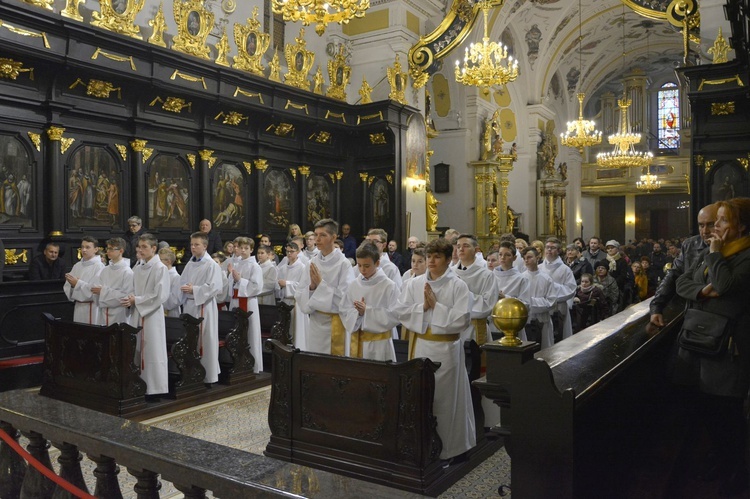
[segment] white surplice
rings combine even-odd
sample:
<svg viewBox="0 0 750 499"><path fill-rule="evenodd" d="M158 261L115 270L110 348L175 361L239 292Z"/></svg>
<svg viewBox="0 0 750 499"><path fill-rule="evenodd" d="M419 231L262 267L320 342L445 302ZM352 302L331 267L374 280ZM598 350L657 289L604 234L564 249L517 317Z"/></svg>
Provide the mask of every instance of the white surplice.
<svg viewBox="0 0 750 499"><path fill-rule="evenodd" d="M487 270L485 260L474 259L476 260L465 269L462 270L463 264L452 268L453 270L460 279L466 283L471 294L472 303L471 316L471 320L481 320L486 322L488 316L490 315L498 297L496 286L496 281L491 271ZM479 345L483 344L478 340L476 329L472 326L473 331L472 337ZM486 338L485 342L492 339Z"/></svg>
<svg viewBox="0 0 750 499"><path fill-rule="evenodd" d="M166 317L179 317L181 313L181 298L182 298L180 289L180 275L176 269L173 267L169 269L170 285L170 298L164 303L165 313Z"/></svg>
<svg viewBox="0 0 750 499"><path fill-rule="evenodd" d="M382 253L379 262L379 267L390 280L397 284L398 288L401 289L403 281L401 273L397 266L390 261L387 253ZM358 266L354 265L351 269L353 278L356 279L361 275Z"/></svg>
<svg viewBox="0 0 750 499"><path fill-rule="evenodd" d="M526 273L521 273L516 267L512 267L507 271L498 266L492 271L495 278L498 295L503 292L504 297L516 298L521 301L528 307L530 307L530 296L529 294L530 284ZM500 332L495 326L491 316L488 320L489 329L493 332ZM525 330L521 329L518 333L519 338L524 341L527 341Z"/></svg>
<svg viewBox="0 0 750 499"><path fill-rule="evenodd" d="M275 298L275 291L278 286L278 272L276 266L272 260L268 260L262 264L259 264L262 272L263 284L261 293L258 296L258 303L262 305L276 305Z"/></svg>
<svg viewBox="0 0 750 499"><path fill-rule="evenodd" d="M237 307L252 313L249 319L248 332L248 345L255 360L254 372L258 373L263 370L262 343L260 317L257 297L263 290L263 274L261 269L254 257L236 261L234 267L240 274L239 282L234 280L231 272L228 277L228 287L231 292L230 311Z"/></svg>
<svg viewBox="0 0 750 499"><path fill-rule="evenodd" d="M121 299L125 298L134 293L133 273L128 262L122 260L116 263L111 262L93 279L92 286L101 286L100 294L95 297L100 310L99 319L99 324L106 326L119 323L128 323L130 308L121 306Z"/></svg>
<svg viewBox="0 0 750 499"><path fill-rule="evenodd" d="M94 325L99 325L99 308L95 302L94 295L91 291L91 284L104 267L100 257L97 255L86 261L80 261L75 264L70 272L74 276L79 280L74 288L66 281L63 286L65 294L69 300L75 302L73 321Z"/></svg>
<svg viewBox="0 0 750 499"><path fill-rule="evenodd" d="M572 326L569 312L573 305L573 299L575 295L577 287L574 275L571 269L559 257L551 262L544 259L539 266L539 270L548 274L556 285L556 298L557 304L556 309L561 315L563 319L562 339L572 336Z"/></svg>
<svg viewBox="0 0 750 499"><path fill-rule="evenodd" d="M280 264L278 268L278 280L285 280L285 286L278 289L278 296L284 303L295 306L292 312L292 322L291 326L293 337L294 346L302 350L307 350L306 335L309 317L300 310L294 298L300 283L308 271L307 267L299 258L292 264Z"/></svg>
<svg viewBox="0 0 750 499"><path fill-rule="evenodd" d="M527 269L524 274L529 281L529 295L530 308L528 321L537 320L541 322L543 326L541 336L541 349L548 348L554 344L553 323L552 325L551 314L556 304L556 286L549 275L540 271L531 271Z"/></svg>

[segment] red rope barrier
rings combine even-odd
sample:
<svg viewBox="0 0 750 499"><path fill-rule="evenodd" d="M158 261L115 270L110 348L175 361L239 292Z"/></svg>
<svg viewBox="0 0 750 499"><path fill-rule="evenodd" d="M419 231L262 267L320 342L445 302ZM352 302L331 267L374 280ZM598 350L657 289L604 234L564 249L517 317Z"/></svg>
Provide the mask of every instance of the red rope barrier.
<svg viewBox="0 0 750 499"><path fill-rule="evenodd" d="M7 434L4 430L0 429L0 438L25 460L38 471L68 492L79 498L86 499L96 499L96 497L81 490L74 485L61 478L22 448L16 441Z"/></svg>

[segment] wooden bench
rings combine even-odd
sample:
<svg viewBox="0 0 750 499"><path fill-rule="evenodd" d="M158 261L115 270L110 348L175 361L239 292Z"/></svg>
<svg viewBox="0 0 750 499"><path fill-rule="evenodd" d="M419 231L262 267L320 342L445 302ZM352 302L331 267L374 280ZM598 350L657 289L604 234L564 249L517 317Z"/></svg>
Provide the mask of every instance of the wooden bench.
<svg viewBox="0 0 750 499"><path fill-rule="evenodd" d="M229 311L219 311L219 360L220 366L219 383L231 385L247 381L256 378L253 370L255 360L251 353L247 338L249 319L253 312L246 312L239 308Z"/></svg>
<svg viewBox="0 0 750 499"><path fill-rule="evenodd" d="M263 359L264 371L271 372L272 356L266 342L270 339L274 339L284 344L293 344L290 332L291 322L291 314L294 307L283 302L278 302L277 305L259 305L261 329L261 339L263 347Z"/></svg>
<svg viewBox="0 0 750 499"><path fill-rule="evenodd" d="M200 361L199 345L200 325L204 318L196 318L188 314L181 314L179 318L165 317L166 337L168 356L169 393L172 398L179 400L205 390L204 382L205 370Z"/></svg>

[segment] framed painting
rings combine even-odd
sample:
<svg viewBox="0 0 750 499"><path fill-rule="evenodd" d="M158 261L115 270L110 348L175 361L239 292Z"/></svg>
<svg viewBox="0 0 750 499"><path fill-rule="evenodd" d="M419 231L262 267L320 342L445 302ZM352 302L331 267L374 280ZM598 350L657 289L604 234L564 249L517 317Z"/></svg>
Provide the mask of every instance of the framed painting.
<svg viewBox="0 0 750 499"><path fill-rule="evenodd" d="M386 180L378 178L372 184L370 188L370 205L372 217L372 227L386 228L390 226L390 204L389 185Z"/></svg>
<svg viewBox="0 0 750 499"><path fill-rule="evenodd" d="M212 193L213 200L212 215L214 226L221 228L239 228L243 226L245 219L245 202L246 182L241 170L233 163L222 163L215 169Z"/></svg>
<svg viewBox="0 0 750 499"><path fill-rule="evenodd" d="M712 174L708 179L712 203L730 199L736 197L744 197L748 195L748 182L747 173L738 162L731 160L732 161L720 162L711 169Z"/></svg>
<svg viewBox="0 0 750 499"><path fill-rule="evenodd" d="M91 24L94 26L138 39L143 39L140 31L140 27L135 24L135 18L145 5L145 0L99 0L100 12L93 12Z"/></svg>
<svg viewBox="0 0 750 499"><path fill-rule="evenodd" d="M314 227L315 223L322 219L330 218L332 213L332 186L329 180L325 177L321 175L311 175L307 181L307 219L308 227Z"/></svg>
<svg viewBox="0 0 750 499"><path fill-rule="evenodd" d="M265 68L262 64L262 59L270 43L270 35L263 32L261 24L257 19L258 13L258 6L253 8L253 17L247 20L247 24L243 25L239 24L234 24L234 38L238 51L238 55L234 57L234 68L250 72L257 75L263 76Z"/></svg>
<svg viewBox="0 0 750 499"><path fill-rule="evenodd" d="M177 25L178 35L172 40L172 49L205 59L210 59L210 48L206 43L207 38L214 26L214 14L203 5L203 0L174 0L173 8L174 18Z"/></svg>
<svg viewBox="0 0 750 499"><path fill-rule="evenodd" d="M187 164L176 156L162 154L155 157L151 162L148 174L148 228L177 228L181 229L192 226L189 207L190 203L190 170Z"/></svg>
<svg viewBox="0 0 750 499"><path fill-rule="evenodd" d="M67 224L69 228L95 227L108 227L118 224L120 220L121 197L122 185L120 163L116 158L115 153L106 147L100 146L83 145L72 153L66 167L67 177Z"/></svg>
<svg viewBox="0 0 750 499"><path fill-rule="evenodd" d="M279 229L285 229L289 226L294 208L293 201L295 194L292 180L289 174L285 171L274 169L269 169L265 176L263 188L265 213L261 214L261 219L264 223L266 230Z"/></svg>
<svg viewBox="0 0 750 499"><path fill-rule="evenodd" d="M0 224L11 226L32 227L36 203L34 195L35 183L32 154L25 144L14 135L0 135L0 180L2 184L0 188Z"/></svg>
<svg viewBox="0 0 750 499"><path fill-rule="evenodd" d="M406 142L406 168L407 176L414 179L425 179L427 144L427 138L426 127L423 116L419 113L415 113L410 116L407 121Z"/></svg>

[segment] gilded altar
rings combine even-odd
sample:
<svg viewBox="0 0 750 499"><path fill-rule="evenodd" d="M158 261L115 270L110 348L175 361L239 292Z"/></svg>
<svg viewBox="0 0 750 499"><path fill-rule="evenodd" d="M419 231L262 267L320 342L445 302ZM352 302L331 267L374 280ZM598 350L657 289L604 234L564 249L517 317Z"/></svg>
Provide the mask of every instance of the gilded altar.
<svg viewBox="0 0 750 499"><path fill-rule="evenodd" d="M513 169L517 156L511 152L497 154L490 160L482 160L469 163L470 167L474 170L474 186L475 225L474 233L482 247L487 247L489 241L499 239L499 235L511 231L519 227L509 228L510 219L506 215L508 211L508 192L509 182L508 175Z"/></svg>

